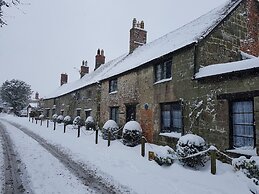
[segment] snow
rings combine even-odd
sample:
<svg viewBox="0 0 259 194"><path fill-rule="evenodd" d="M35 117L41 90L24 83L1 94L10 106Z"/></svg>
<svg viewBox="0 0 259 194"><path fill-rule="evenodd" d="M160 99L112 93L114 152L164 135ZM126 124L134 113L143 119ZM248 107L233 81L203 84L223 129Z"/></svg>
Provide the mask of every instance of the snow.
<svg viewBox="0 0 259 194"><path fill-rule="evenodd" d="M256 150L256 148L248 147L240 147L242 148L237 148L229 150L227 150L227 152L240 154L244 154L248 156L255 156L257 155Z"/></svg>
<svg viewBox="0 0 259 194"><path fill-rule="evenodd" d="M4 154L3 156L4 151L2 145L2 143L0 143L0 193L3 193L4 187L4 185L3 187L5 181L4 176L4 169L5 171L4 164ZM3 141L1 137L0 138L0 142L1 142Z"/></svg>
<svg viewBox="0 0 259 194"><path fill-rule="evenodd" d="M37 142L32 139L18 129L7 123L3 122L6 127L11 138L14 144L14 149L19 153L19 157L25 166L23 170L27 169L26 171L28 178L28 182L31 183L30 187L34 192L35 194L58 193L75 193L73 194L81 193L85 193L88 189L89 193L95 193L90 191L90 189L85 186L70 172L53 156L49 153L43 147L39 146Z"/></svg>
<svg viewBox="0 0 259 194"><path fill-rule="evenodd" d="M48 142L59 147L63 151L67 153L76 161L86 164L93 169L102 177L116 186L121 184L130 188L130 193L146 194L169 193L185 194L189 193L196 194L225 194L229 193L242 194L251 194L249 190L249 185L252 181L246 177L243 173L234 171L232 166L217 161L217 171L216 175L210 174L210 167L209 163L200 171L183 167L176 161L169 167L161 167L154 161L149 161L148 156L142 157L140 153L140 145L133 147L129 147L125 146L118 140L111 142L111 146L107 148L107 142L100 137L96 146L95 141L95 134L89 131L85 131L81 133L81 137L77 138L77 132L69 124L67 127L67 132L63 134L63 124L57 125L56 129L54 132L52 121L47 129L45 121L42 126L29 122L27 118L22 118L3 115L4 119L18 122L43 138ZM9 130L15 140L17 145L19 144L22 148L16 147L25 155L23 160L30 166L27 169L35 179L31 179L33 185L39 181L44 183L47 179L40 179L43 170L34 167L34 156L38 154L43 156L41 163L45 172L50 172L50 180L56 171L56 166L61 170L59 165L55 162L53 158L51 160L55 166L52 167L49 163L49 157L45 150L38 148L34 149L37 145L21 149L26 146L27 138L16 130ZM166 151L170 148L167 146L159 146L152 144L146 143L146 152L153 151L156 153L166 154ZM54 186L67 188L61 175L59 184L54 180L46 187L38 187L39 191L55 189ZM28 156L27 148L32 151L32 157ZM71 193L71 187L67 191L61 188L64 193ZM86 193L79 189L75 191L79 194ZM34 173L30 168L35 169ZM33 164L29 164L29 159ZM71 180L65 180L69 183ZM195 138L195 141L200 141Z"/></svg>
<svg viewBox="0 0 259 194"><path fill-rule="evenodd" d="M225 4L214 9L208 13L189 23L165 35L158 39L139 47L135 49L133 53L129 54L125 54L107 63L100 66L97 70L90 73L84 76L80 79L76 81L69 83L63 85L46 97L45 99L49 99L64 95L71 92L75 91L86 86L94 84L98 84L99 82L129 71L144 65L149 62L160 57L197 42L205 37L234 9L238 6L241 0L234 1L228 0Z"/></svg>
<svg viewBox="0 0 259 194"><path fill-rule="evenodd" d="M63 115L59 115L57 118L57 120L59 120L63 121L64 120L64 116Z"/></svg>
<svg viewBox="0 0 259 194"><path fill-rule="evenodd" d="M39 104L36 102L31 102L31 104L30 102L28 106L31 106L33 108L38 108Z"/></svg>
<svg viewBox="0 0 259 194"><path fill-rule="evenodd" d="M90 123L94 123L94 118L92 116L88 116L85 122L88 123L89 122Z"/></svg>
<svg viewBox="0 0 259 194"><path fill-rule="evenodd" d="M65 116L64 121L66 122L70 122L71 121L71 117L69 116Z"/></svg>
<svg viewBox="0 0 259 194"><path fill-rule="evenodd" d="M163 136L175 138L179 138L178 139L181 137L181 133L176 132L172 132L170 133L161 133L158 135Z"/></svg>
<svg viewBox="0 0 259 194"><path fill-rule="evenodd" d="M123 129L123 133L124 132L127 130L132 131L136 130L134 131L138 131L142 132L142 129L139 123L135 121L130 121L126 123Z"/></svg>
<svg viewBox="0 0 259 194"><path fill-rule="evenodd" d="M187 134L185 135L180 137L179 141L183 144L191 144L197 146L205 145L205 142L203 138L197 135L191 134Z"/></svg>
<svg viewBox="0 0 259 194"><path fill-rule="evenodd" d="M154 85L162 83L167 82L172 80L172 76L171 78L163 79L158 81L154 83Z"/></svg>
<svg viewBox="0 0 259 194"><path fill-rule="evenodd" d="M200 68L198 73L196 73L195 78L198 79L213 76L217 75L221 75L229 73L238 72L248 70L258 69L259 67L259 58L257 57L253 58L240 61L227 63L221 64L217 64L211 65L201 68Z"/></svg>
<svg viewBox="0 0 259 194"><path fill-rule="evenodd" d="M114 120L109 120L104 124L103 128L106 129L118 129L119 128L117 124Z"/></svg>

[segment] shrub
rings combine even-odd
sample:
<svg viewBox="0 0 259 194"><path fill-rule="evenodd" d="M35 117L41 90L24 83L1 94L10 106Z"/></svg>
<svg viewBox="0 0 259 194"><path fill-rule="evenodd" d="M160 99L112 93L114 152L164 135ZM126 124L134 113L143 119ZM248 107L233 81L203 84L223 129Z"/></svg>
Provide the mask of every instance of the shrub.
<svg viewBox="0 0 259 194"><path fill-rule="evenodd" d="M73 125L82 126L84 125L82 120L80 116L76 116L78 117L75 117L73 121Z"/></svg>
<svg viewBox="0 0 259 194"><path fill-rule="evenodd" d="M252 157L249 159L245 158L247 157L242 156L241 157L234 159L233 158L232 164L236 170L241 170L247 177L252 179L253 178L259 180L259 161L254 158L256 157Z"/></svg>
<svg viewBox="0 0 259 194"><path fill-rule="evenodd" d="M86 130L95 130L95 125L94 118L92 116L88 116L85 122Z"/></svg>
<svg viewBox="0 0 259 194"><path fill-rule="evenodd" d="M192 157L186 158L187 157L200 152L205 151L207 147L203 138L199 136L191 134L189 134L182 136L178 141L178 142L176 146L176 150L177 156L181 159L179 159L182 164L193 168L197 168L200 166L204 166L206 162L208 159L208 157L206 153L200 154L196 156Z"/></svg>
<svg viewBox="0 0 259 194"><path fill-rule="evenodd" d="M116 138L118 133L119 127L115 121L113 120L108 120L104 125L102 129L102 136L104 140L107 140L108 139L108 135L109 131L111 133L111 137L110 140L115 140Z"/></svg>
<svg viewBox="0 0 259 194"><path fill-rule="evenodd" d="M69 116L65 116L63 120L63 121L65 125L72 124L73 123L71 117Z"/></svg>
<svg viewBox="0 0 259 194"><path fill-rule="evenodd" d="M133 147L139 144L140 144L141 139L142 135L142 130L139 123L135 121L130 121L126 123L123 129L123 144L129 146Z"/></svg>
<svg viewBox="0 0 259 194"><path fill-rule="evenodd" d="M42 113L40 116L39 114L39 119L42 120L44 119L44 115Z"/></svg>
<svg viewBox="0 0 259 194"><path fill-rule="evenodd" d="M169 166L173 164L174 158L176 158L175 153L173 149L168 149L167 148L166 153L162 153L160 152L155 154L154 160L161 166Z"/></svg>
<svg viewBox="0 0 259 194"><path fill-rule="evenodd" d="M52 121L56 122L58 115L56 114L55 113L52 117Z"/></svg>
<svg viewBox="0 0 259 194"><path fill-rule="evenodd" d="M60 123L63 122L64 118L64 116L63 115L59 115L56 120L58 122L56 123Z"/></svg>

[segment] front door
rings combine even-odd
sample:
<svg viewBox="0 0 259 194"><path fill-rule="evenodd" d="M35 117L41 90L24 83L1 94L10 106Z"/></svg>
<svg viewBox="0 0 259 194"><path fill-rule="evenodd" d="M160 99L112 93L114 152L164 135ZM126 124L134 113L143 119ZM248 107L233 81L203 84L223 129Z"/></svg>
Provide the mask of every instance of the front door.
<svg viewBox="0 0 259 194"><path fill-rule="evenodd" d="M232 121L233 143L233 147L252 147L252 149L255 145L255 136L254 115L253 101L249 100L247 101L240 101L232 102Z"/></svg>
<svg viewBox="0 0 259 194"><path fill-rule="evenodd" d="M126 122L133 120L136 120L136 106L134 105L127 105L126 108Z"/></svg>

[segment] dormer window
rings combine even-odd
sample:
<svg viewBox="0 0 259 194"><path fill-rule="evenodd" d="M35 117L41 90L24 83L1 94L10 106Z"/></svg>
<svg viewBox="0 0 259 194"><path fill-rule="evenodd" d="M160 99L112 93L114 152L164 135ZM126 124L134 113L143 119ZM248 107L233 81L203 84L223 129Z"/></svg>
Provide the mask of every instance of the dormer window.
<svg viewBox="0 0 259 194"><path fill-rule="evenodd" d="M117 90L117 79L112 79L114 80L110 80L109 83L109 93L116 92Z"/></svg>
<svg viewBox="0 0 259 194"><path fill-rule="evenodd" d="M154 68L155 72L155 82L157 82L163 80L168 79L172 77L171 68L172 70L172 60L168 60L170 61L163 62L156 65L155 66Z"/></svg>

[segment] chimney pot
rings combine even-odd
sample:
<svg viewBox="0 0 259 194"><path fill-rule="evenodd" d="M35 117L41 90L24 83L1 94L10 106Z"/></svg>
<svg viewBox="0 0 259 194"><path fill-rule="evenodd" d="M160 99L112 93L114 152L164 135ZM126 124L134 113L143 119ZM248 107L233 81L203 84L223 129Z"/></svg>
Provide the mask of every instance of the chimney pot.
<svg viewBox="0 0 259 194"><path fill-rule="evenodd" d="M61 76L60 84L62 87L62 85L67 83L68 81L68 75L66 73L62 73Z"/></svg>

